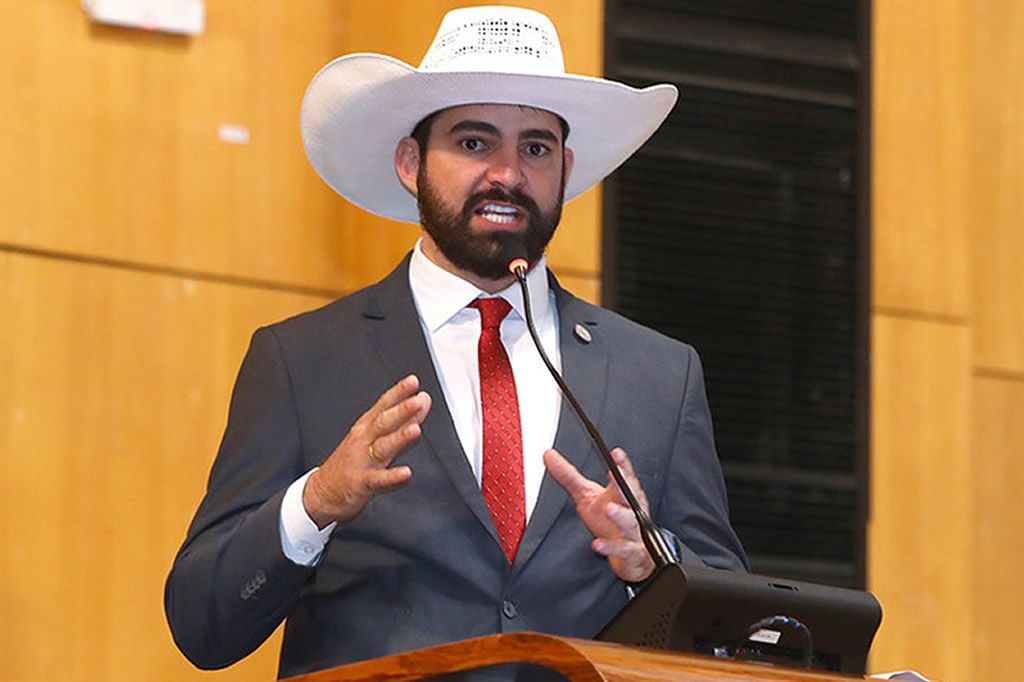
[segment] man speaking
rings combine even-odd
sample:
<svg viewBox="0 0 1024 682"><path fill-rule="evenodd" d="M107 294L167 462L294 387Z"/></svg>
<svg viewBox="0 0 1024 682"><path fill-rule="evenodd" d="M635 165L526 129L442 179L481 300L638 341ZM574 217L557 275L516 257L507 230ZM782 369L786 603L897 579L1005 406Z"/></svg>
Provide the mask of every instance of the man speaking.
<svg viewBox="0 0 1024 682"><path fill-rule="evenodd" d="M678 97L671 84L638 90L613 81L565 74L558 36L548 18L533 11L485 6L449 12L419 68L376 53L346 55L317 73L303 98L302 136L311 165L340 196L374 214L422 225L422 235L411 254L383 281L320 309L256 331L238 376L225 433L203 498L166 583L166 611L175 640L190 661L203 668L225 667L252 652L286 619L279 674L287 676L476 636L526 630L590 638L629 601L627 586L647 579L654 569L628 508L532 344L509 260L525 255L531 303L542 345L614 449L614 460L682 561L743 571L747 559L731 527L699 360L692 348L586 303L565 292L547 270L544 251L560 220L562 204L599 182L633 153L659 127Z"/></svg>

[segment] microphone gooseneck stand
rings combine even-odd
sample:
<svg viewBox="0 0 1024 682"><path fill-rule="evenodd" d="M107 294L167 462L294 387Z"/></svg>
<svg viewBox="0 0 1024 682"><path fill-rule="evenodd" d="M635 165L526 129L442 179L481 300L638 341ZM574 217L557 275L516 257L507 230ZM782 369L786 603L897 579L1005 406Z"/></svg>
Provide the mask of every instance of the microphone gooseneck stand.
<svg viewBox="0 0 1024 682"><path fill-rule="evenodd" d="M533 342L545 365L564 396L583 425L590 438L600 453L624 498L637 519L642 540L648 552L656 564L655 572L665 566L677 563L663 535L637 500L634 493L622 475L601 435L548 357L544 350L534 324L526 276L528 264L524 258L517 258L509 263L509 269L515 276L522 292L527 325Z"/></svg>

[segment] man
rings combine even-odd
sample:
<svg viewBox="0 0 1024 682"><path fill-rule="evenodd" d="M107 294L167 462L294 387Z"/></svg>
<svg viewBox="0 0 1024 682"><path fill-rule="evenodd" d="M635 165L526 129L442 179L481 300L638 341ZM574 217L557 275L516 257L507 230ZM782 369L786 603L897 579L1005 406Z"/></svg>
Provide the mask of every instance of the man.
<svg viewBox="0 0 1024 682"><path fill-rule="evenodd" d="M227 666L250 652L287 618L280 669L283 676L496 632L527 630L591 637L628 602L627 586L648 579L654 568L630 515L605 469L574 414L563 404L526 332L522 297L506 264L524 252L530 265L528 278L542 342L610 442L617 464L684 561L742 570L747 560L731 528L698 359L692 349L574 298L548 276L543 252L561 216L562 203L598 182L631 154L660 124L677 99L672 85L638 90L613 82L564 74L557 36L546 16L513 8L471 8L449 12L419 70L382 55L349 55L331 63L313 79L303 103L303 137L310 160L327 183L352 202L380 215L422 223L423 235L414 252L384 281L323 308L257 331L238 376L223 442L204 498L168 579L165 604L175 641L201 667Z"/></svg>

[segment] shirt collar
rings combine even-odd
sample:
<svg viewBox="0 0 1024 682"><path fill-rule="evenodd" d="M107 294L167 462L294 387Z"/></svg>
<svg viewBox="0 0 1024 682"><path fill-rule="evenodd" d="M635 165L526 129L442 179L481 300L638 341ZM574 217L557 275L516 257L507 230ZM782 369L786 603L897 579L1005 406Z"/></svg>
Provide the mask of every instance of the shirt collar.
<svg viewBox="0 0 1024 682"><path fill-rule="evenodd" d="M441 268L423 254L420 239L415 246L409 268L410 287L419 313L428 331L432 334L444 325L476 298L492 296L463 279ZM549 292L546 263L546 257L542 257L527 274L532 311L537 322L547 318L550 313ZM513 282L510 286L495 294L507 300L521 319L526 320L521 290L517 282Z"/></svg>

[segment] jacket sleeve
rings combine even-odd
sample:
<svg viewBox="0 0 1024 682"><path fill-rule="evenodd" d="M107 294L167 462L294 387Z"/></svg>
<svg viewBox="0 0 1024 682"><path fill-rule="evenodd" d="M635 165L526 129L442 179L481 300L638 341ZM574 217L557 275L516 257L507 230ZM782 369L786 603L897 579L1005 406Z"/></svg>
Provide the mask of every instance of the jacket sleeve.
<svg viewBox="0 0 1024 682"><path fill-rule="evenodd" d="M682 562L701 564L716 568L744 571L749 569L748 560L741 544L730 523L727 495L721 467L715 447L712 422L706 395L702 365L697 353L691 346L685 346L687 352L684 390L672 455L668 462L665 491L658 507L654 512L656 521L663 527L675 534L679 542L679 557Z"/></svg>
<svg viewBox="0 0 1024 682"><path fill-rule="evenodd" d="M282 349L271 328L255 332L234 387L226 430L209 478L207 490L169 574L165 589L165 611L175 642L188 659L198 667L208 669L224 667L238 661L259 646L291 611L313 569L292 563L282 552L279 527L280 506L286 487L304 473L301 438L290 378Z"/></svg>

